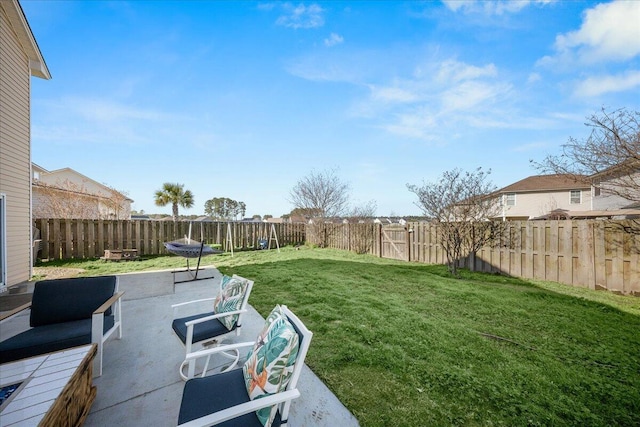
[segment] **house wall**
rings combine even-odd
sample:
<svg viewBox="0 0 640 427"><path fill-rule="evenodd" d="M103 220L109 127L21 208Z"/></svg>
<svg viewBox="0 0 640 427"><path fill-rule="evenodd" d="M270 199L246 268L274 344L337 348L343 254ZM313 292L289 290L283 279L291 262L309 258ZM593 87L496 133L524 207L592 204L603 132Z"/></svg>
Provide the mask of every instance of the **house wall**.
<svg viewBox="0 0 640 427"><path fill-rule="evenodd" d="M6 194L6 221L7 283L8 287L29 279L31 272L31 226L30 203L30 77L29 60L13 31L4 9L0 6L0 180L0 193Z"/></svg>
<svg viewBox="0 0 640 427"><path fill-rule="evenodd" d="M33 185L33 206L35 218L50 218L61 216L55 215L49 205L48 197L55 197L58 201L67 200L69 204L63 217L91 219L129 219L131 212L131 202L126 198L122 200L116 216L115 208L109 202L112 198L111 189L69 168L49 172L39 169L38 182L65 190L74 190L72 191L60 191L58 195L51 187L44 189ZM86 196L77 192L86 193Z"/></svg>
<svg viewBox="0 0 640 427"><path fill-rule="evenodd" d="M103 186L85 177L70 169L61 169L61 170L44 173L41 173L40 178L41 182L51 185L62 184L67 181L72 183L78 187L84 189L86 193L97 195L108 196L108 195Z"/></svg>
<svg viewBox="0 0 640 427"><path fill-rule="evenodd" d="M608 193L607 188L616 186L616 179L609 181L604 181L599 184L601 190L598 196L593 195L593 210L611 210L620 209L634 202L619 196ZM640 173L630 175L633 181L640 184ZM640 192L638 192L634 201L640 201ZM595 192L595 189L591 190Z"/></svg>
<svg viewBox="0 0 640 427"><path fill-rule="evenodd" d="M632 203L632 202L619 196L613 195L602 195L593 197L593 210L616 210L628 205Z"/></svg>
<svg viewBox="0 0 640 427"><path fill-rule="evenodd" d="M592 197L590 189L581 189L581 204L571 204L571 191L567 190L548 192L538 192L516 193L516 206L503 206L503 215L507 218L513 217L526 218L534 218L546 214L555 209L562 209L576 211L590 210Z"/></svg>

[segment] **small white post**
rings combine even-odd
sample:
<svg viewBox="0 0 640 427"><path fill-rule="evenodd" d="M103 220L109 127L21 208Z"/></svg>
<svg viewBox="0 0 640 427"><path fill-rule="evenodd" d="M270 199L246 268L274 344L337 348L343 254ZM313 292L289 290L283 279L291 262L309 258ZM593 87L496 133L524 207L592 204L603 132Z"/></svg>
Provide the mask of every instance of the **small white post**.
<svg viewBox="0 0 640 427"><path fill-rule="evenodd" d="M233 246L232 229L231 224L229 221L227 224L227 237L226 241L227 245L230 247L231 253L232 258L233 256Z"/></svg>
<svg viewBox="0 0 640 427"><path fill-rule="evenodd" d="M272 223L271 226L271 231L269 240L268 249L271 249L271 241L274 240L275 240L278 253L280 252L279 244L276 231L275 228L275 224Z"/></svg>

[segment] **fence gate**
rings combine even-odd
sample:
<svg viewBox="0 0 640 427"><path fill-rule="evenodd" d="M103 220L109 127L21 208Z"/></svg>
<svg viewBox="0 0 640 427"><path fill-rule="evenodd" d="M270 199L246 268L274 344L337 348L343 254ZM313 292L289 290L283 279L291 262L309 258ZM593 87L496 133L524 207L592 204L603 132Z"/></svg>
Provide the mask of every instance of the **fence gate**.
<svg viewBox="0 0 640 427"><path fill-rule="evenodd" d="M410 235L405 226L396 224L391 224L381 226L381 257L406 261L410 261L410 248L409 241Z"/></svg>

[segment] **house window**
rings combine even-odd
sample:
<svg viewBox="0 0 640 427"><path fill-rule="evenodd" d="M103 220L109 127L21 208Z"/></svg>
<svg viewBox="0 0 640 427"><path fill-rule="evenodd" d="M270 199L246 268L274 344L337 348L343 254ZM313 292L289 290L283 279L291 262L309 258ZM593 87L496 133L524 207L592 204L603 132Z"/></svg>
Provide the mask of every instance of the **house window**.
<svg viewBox="0 0 640 427"><path fill-rule="evenodd" d="M580 204L581 202L581 191L579 190L571 190L570 199L570 203L573 204Z"/></svg>
<svg viewBox="0 0 640 427"><path fill-rule="evenodd" d="M506 193L504 196L504 204L507 206L515 206L516 204L516 194L514 193Z"/></svg>

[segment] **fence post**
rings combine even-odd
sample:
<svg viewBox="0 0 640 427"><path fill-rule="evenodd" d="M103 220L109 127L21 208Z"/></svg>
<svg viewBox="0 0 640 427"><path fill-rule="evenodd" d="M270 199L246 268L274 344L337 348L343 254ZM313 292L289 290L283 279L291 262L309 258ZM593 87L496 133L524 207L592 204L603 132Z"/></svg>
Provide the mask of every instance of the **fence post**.
<svg viewBox="0 0 640 427"><path fill-rule="evenodd" d="M409 262L411 261L412 248L411 247L411 236L412 230L411 232L410 228L408 224L405 226L406 256L406 261Z"/></svg>

